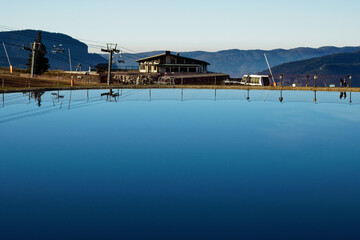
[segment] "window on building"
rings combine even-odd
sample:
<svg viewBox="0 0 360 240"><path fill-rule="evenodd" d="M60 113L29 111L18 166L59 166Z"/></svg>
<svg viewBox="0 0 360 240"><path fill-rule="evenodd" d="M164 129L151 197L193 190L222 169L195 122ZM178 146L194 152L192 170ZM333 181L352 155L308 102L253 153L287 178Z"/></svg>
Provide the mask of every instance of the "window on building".
<svg viewBox="0 0 360 240"><path fill-rule="evenodd" d="M260 82L260 78L258 77L251 77L250 83L254 84L258 84Z"/></svg>
<svg viewBox="0 0 360 240"><path fill-rule="evenodd" d="M270 82L269 77L263 77L263 84L266 86L270 84Z"/></svg>

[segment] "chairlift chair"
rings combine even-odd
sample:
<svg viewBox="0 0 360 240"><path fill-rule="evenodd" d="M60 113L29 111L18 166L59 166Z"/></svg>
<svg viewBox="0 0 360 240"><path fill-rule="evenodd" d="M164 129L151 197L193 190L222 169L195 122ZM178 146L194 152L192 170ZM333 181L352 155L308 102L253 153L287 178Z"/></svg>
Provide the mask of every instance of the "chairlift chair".
<svg viewBox="0 0 360 240"><path fill-rule="evenodd" d="M56 52L57 54L57 48L55 44L54 44L52 49L51 52L55 54Z"/></svg>
<svg viewBox="0 0 360 240"><path fill-rule="evenodd" d="M119 55L118 63L125 63L124 57L122 53L122 50Z"/></svg>
<svg viewBox="0 0 360 240"><path fill-rule="evenodd" d="M53 40L52 50L51 51L52 53L56 53L56 46Z"/></svg>
<svg viewBox="0 0 360 240"><path fill-rule="evenodd" d="M65 51L63 46L61 42L58 46L58 52L64 53L64 51Z"/></svg>
<svg viewBox="0 0 360 240"><path fill-rule="evenodd" d="M51 52L55 54L58 53L63 53L64 51L64 47L63 49L61 42L57 47L54 43L53 48Z"/></svg>

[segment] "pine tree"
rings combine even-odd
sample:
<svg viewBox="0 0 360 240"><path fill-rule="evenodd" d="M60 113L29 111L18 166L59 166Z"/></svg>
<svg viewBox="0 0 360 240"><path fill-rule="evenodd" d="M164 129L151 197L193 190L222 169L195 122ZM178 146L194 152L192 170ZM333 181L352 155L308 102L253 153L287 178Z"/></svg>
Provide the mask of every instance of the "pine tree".
<svg viewBox="0 0 360 240"><path fill-rule="evenodd" d="M41 38L41 32L38 32L38 36L35 40L36 49L35 58L34 74L42 74L48 70L49 68L50 67L48 58L45 57L47 53L46 46L42 43ZM32 58L32 51L29 55L29 59L27 60L27 64L29 72L31 72Z"/></svg>

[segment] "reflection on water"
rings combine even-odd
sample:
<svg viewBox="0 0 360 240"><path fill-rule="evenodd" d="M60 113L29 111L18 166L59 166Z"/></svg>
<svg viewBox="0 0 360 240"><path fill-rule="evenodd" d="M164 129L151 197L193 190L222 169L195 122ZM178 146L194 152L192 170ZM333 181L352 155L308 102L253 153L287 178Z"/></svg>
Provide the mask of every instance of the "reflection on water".
<svg viewBox="0 0 360 240"><path fill-rule="evenodd" d="M238 90L202 90L182 89L168 90L150 89L146 90L114 89L108 90L59 91L43 92L45 91L35 91L20 93L6 94L2 93L2 109L9 106L29 103L28 107L23 106L22 108L32 108L31 102L35 102L38 107L42 107L44 101L46 106L42 109L48 109L47 112L52 112L57 108L61 110L66 110L62 104L67 103L67 110L71 110L73 102L75 108L84 107L102 102L115 102L138 101L164 101L168 100L191 101L204 100L219 101L223 100L234 101L240 101L245 100L248 102L276 102L275 96L278 94L278 101L281 103L302 103L311 102L310 92L282 91L284 90L276 91ZM321 92L313 91L313 95L312 102L317 103L340 104L359 104L359 93L352 93L340 92L340 100L336 100L336 92ZM2 115L0 118L0 123L18 119L22 117L11 118L11 115ZM43 111L34 109L29 115L23 115L23 117L32 116L37 116L33 113L37 111L44 113ZM14 115L21 115L20 111ZM353 102L353 95L355 98L355 102ZM320 98L317 97L320 93Z"/></svg>
<svg viewBox="0 0 360 240"><path fill-rule="evenodd" d="M360 94L332 92L168 89L114 89L99 90L35 92L3 94L0 112L0 239L237 239L360 239L359 227L360 205L360 147Z"/></svg>
<svg viewBox="0 0 360 240"><path fill-rule="evenodd" d="M284 99L283 96L282 92L283 93L282 89L280 92L279 102L280 101L282 103Z"/></svg>
<svg viewBox="0 0 360 240"><path fill-rule="evenodd" d="M117 98L121 95L120 94L118 89L116 94L115 92L114 94L113 89L110 89L109 92L102 93L101 96L106 96L106 101L113 102L111 101L117 102Z"/></svg>

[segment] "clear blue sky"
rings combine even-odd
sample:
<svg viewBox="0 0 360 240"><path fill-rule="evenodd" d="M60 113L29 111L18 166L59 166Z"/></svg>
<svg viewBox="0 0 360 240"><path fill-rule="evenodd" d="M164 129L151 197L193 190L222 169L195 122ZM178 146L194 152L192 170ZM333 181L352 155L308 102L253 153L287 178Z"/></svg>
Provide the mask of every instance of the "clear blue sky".
<svg viewBox="0 0 360 240"><path fill-rule="evenodd" d="M137 51L147 51L158 50L187 51L198 50L215 51L227 49L266 49L303 47L338 46L360 46L360 33L359 29L360 17L360 0L310 0L294 1L276 0L272 1L258 0L247 1L239 0L204 1L184 0L180 1L148 0L120 1L100 0L75 1L71 0L56 1L22 0L13 0L3 4L0 16L0 24L18 29L37 29L68 34L75 38L93 40L103 42L115 42L127 48Z"/></svg>

